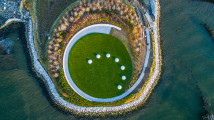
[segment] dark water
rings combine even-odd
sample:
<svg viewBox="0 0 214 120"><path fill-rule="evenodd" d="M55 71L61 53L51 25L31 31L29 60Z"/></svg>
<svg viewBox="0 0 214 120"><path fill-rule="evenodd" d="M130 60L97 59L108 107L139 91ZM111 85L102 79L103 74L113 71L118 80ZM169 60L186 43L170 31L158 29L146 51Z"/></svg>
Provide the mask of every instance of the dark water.
<svg viewBox="0 0 214 120"><path fill-rule="evenodd" d="M205 29L199 24L202 22L207 22L214 30L214 4L203 2L195 2L191 0L160 0L162 8L161 27L161 36L163 48L163 62L164 62L162 78L148 102L141 110L132 113L124 117L119 117L119 119L135 119L154 120L158 119L171 120L173 119L178 120L184 120L188 119L193 120L201 119L205 112L201 95L207 98L211 102L211 106L206 108L214 114L214 87L212 87L214 83L214 43ZM60 112L52 106L50 104L44 92L36 78L33 77L27 67L27 61L21 41L17 40L19 31L15 30L10 32L8 38L14 41L14 50L11 55L5 55L1 54L0 57L1 63L0 68L0 120L11 120L16 119L20 120L25 119L30 119L52 120L56 119L60 120L69 119L77 119L72 116L64 114Z"/></svg>
<svg viewBox="0 0 214 120"><path fill-rule="evenodd" d="M8 55L0 53L0 58L1 62L0 67L0 120L11 120L38 119L44 120L51 119L49 120L70 118L73 116L67 116L62 113L58 111L53 107L50 104L45 95L45 94L36 78L32 76L31 72L28 69L26 56L23 48L22 41L17 39L19 36L18 29L12 29L6 38L10 39L14 42L14 46L12 54Z"/></svg>

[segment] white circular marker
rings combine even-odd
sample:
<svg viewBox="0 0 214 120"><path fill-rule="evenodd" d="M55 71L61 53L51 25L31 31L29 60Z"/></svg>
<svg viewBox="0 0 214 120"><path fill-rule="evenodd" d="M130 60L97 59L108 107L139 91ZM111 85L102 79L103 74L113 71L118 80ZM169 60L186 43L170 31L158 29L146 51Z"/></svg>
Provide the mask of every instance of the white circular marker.
<svg viewBox="0 0 214 120"><path fill-rule="evenodd" d="M122 76L122 80L126 80L126 76Z"/></svg>
<svg viewBox="0 0 214 120"><path fill-rule="evenodd" d="M121 87L123 86L119 85L117 87L119 90L123 88Z"/></svg>
<svg viewBox="0 0 214 120"><path fill-rule="evenodd" d="M125 66L121 66L121 70L125 70Z"/></svg>
<svg viewBox="0 0 214 120"><path fill-rule="evenodd" d="M97 54L96 57L98 59L101 57L100 54Z"/></svg>
<svg viewBox="0 0 214 120"><path fill-rule="evenodd" d="M119 62L119 58L115 58L115 62Z"/></svg>
<svg viewBox="0 0 214 120"><path fill-rule="evenodd" d="M92 64L92 60L90 58L88 61L88 64Z"/></svg>
<svg viewBox="0 0 214 120"><path fill-rule="evenodd" d="M109 58L110 56L109 52L108 54L107 52L106 57Z"/></svg>

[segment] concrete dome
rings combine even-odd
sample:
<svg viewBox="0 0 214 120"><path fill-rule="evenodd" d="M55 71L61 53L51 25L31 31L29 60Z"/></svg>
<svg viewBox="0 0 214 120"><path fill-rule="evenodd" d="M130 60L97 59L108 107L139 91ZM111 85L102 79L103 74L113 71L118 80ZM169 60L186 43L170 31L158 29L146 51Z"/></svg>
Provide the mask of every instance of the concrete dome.
<svg viewBox="0 0 214 120"><path fill-rule="evenodd" d="M96 57L98 59L101 57L100 54L97 54Z"/></svg>
<svg viewBox="0 0 214 120"><path fill-rule="evenodd" d="M88 64L92 64L92 60L90 58L88 61Z"/></svg>
<svg viewBox="0 0 214 120"><path fill-rule="evenodd" d="M122 80L126 80L126 76L122 76Z"/></svg>
<svg viewBox="0 0 214 120"><path fill-rule="evenodd" d="M125 66L121 66L121 70L125 70Z"/></svg>
<svg viewBox="0 0 214 120"><path fill-rule="evenodd" d="M119 62L119 58L115 58L115 62Z"/></svg>
<svg viewBox="0 0 214 120"><path fill-rule="evenodd" d="M123 88L121 87L123 86L119 85L117 87L119 90Z"/></svg>
<svg viewBox="0 0 214 120"><path fill-rule="evenodd" d="M109 52L108 54L107 52L106 57L109 58L110 56Z"/></svg>

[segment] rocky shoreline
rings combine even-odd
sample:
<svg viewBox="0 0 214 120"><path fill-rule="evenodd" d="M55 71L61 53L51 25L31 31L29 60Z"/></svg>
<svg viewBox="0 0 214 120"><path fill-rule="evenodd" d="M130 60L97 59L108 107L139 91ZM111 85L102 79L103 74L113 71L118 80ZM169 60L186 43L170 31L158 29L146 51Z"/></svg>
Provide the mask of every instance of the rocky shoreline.
<svg viewBox="0 0 214 120"><path fill-rule="evenodd" d="M160 44L159 29L159 21L160 9L159 0L157 0L155 4L155 13L154 34L154 44L153 44L155 56L154 55L155 61L155 68L153 74L151 78L147 84L143 92L140 96L140 97L133 101L128 103L117 106L92 107L77 106L77 105L68 102L61 97L58 93L50 77L47 72L41 64L39 60L38 59L38 55L34 45L33 30L33 24L32 19L30 16L28 22L26 22L26 28L27 48L28 48L31 59L32 67L33 70L39 78L41 78L45 85L47 89L49 95L52 101L62 110L69 113L84 117L100 117L113 116L122 115L128 112L135 110L143 105L151 93L158 81L160 76L161 72L162 61Z"/></svg>

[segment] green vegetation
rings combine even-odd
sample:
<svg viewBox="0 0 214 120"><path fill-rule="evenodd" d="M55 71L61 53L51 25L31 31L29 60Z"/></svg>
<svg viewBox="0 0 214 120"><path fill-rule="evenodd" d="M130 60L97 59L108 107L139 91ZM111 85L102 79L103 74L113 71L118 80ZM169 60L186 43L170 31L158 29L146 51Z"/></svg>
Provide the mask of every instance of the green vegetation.
<svg viewBox="0 0 214 120"><path fill-rule="evenodd" d="M69 57L69 71L72 78L75 83L81 90L90 95L94 97L103 98L109 98L117 96L123 93L125 89L130 81L132 73L132 64L131 59L128 52L125 47L120 40L113 36L104 34L97 33L93 33L85 36L78 41L73 47L70 52ZM112 57L108 58L106 57L106 53L110 53ZM122 85L122 89L120 90L117 89L117 85ZM88 59L91 59L93 61L92 64L88 64ZM101 58L99 59L96 58L97 53L101 55ZM125 66L125 70L121 70L120 68L123 64ZM118 63L115 62L114 58L120 58ZM126 80L121 79L122 75L126 75Z"/></svg>
<svg viewBox="0 0 214 120"><path fill-rule="evenodd" d="M97 102L91 101L89 101L77 94L70 86L65 78L65 76L63 70L61 68L59 77L55 79L52 78L52 79L54 83L57 88L58 93L59 91L60 96L64 98L65 100L77 105L82 106L89 106L87 107L96 106L114 106L123 104L133 100L132 98L134 94L130 94L130 95L120 100L112 102L104 103ZM78 26L73 32L68 34L65 38L65 36L60 36L60 38L65 40L66 41L67 41L76 33L80 30L87 26L91 24L97 23L101 23L101 21L105 21L105 23L113 24L114 25L119 26L123 29L128 29L128 25L127 27L122 25L122 23L115 21L111 19L103 18L96 18L96 20L87 20L87 23L82 24L84 23L78 25ZM63 51L65 51L64 50L66 46L61 47L63 48L59 48ZM60 52L59 51L59 55L62 56L64 52ZM58 60L60 61L60 65L62 68L62 60ZM57 57L60 58L62 57ZM51 72L50 74L52 74Z"/></svg>
<svg viewBox="0 0 214 120"><path fill-rule="evenodd" d="M97 102L89 101L85 99L80 96L74 91L72 89L67 82L65 78L64 73L62 69L60 71L60 77L56 79L56 81L59 86L63 92L59 92L60 96L61 96L66 100L74 104L81 106L89 106L87 107L94 106L115 106L131 102L132 101L137 99L142 94L145 89L145 88L150 80L152 75L154 72L155 67L156 63L155 58L154 38L153 34L152 36L151 34L152 42L152 46L154 52L153 53L153 61L150 70L149 75L143 86L141 88L139 92L132 94L120 100L112 102L105 103L101 103ZM150 91L150 92L143 103L142 104L142 105L146 102L148 98L151 94L152 91ZM158 81L152 86L154 90L154 87ZM156 79L159 79L161 72L160 71L158 78ZM138 107L140 107L139 105ZM161 54L161 51L160 52Z"/></svg>
<svg viewBox="0 0 214 120"><path fill-rule="evenodd" d="M33 20L34 28L35 45L38 52L38 56L40 61L45 67L46 69L47 60L46 62L47 57L46 52L46 47L49 41L48 40L48 35L53 24L60 15L62 15L62 11L66 9L67 7L78 3L74 1L76 0L55 1L51 0L26 0L24 4L26 9L29 10Z"/></svg>
<svg viewBox="0 0 214 120"><path fill-rule="evenodd" d="M47 15L49 23L45 20L43 22L43 15L46 15L45 5L39 5L44 3L42 1L34 1L34 7L39 8L38 10L42 12L34 11L37 19L32 16L34 21L34 25L36 22L39 30L44 32L39 32L35 33L35 40L39 56L40 61L47 70L48 68L48 62L53 62L53 61L61 63L59 64L61 65L49 66L52 69L60 67L56 72L52 71L49 71L49 74L56 75L60 74L58 77L50 76L54 83L60 96L64 98L65 100L77 105L82 106L114 106L123 104L132 101L136 99L136 93L133 93L126 97L120 100L108 103L104 103L89 101L78 95L70 86L66 80L64 74L62 67L62 57L66 46L72 36L77 32L88 25L100 23L106 23L115 25L121 27L127 34L131 43L130 44L134 46L134 41L136 34L134 35L132 34L133 28L134 30L133 24L137 22L132 20L133 25L130 23L132 18L130 18L134 13L134 8L128 4L127 4L129 9L125 10L126 16L125 14L120 17L121 11L117 12L112 9L109 13L110 15L104 13L108 11L103 10L98 12L98 10L93 11L85 12L83 17L78 16L74 17L76 21L69 25L69 31L65 31L61 32L61 31L53 32L56 31L58 26L65 23L63 21L59 21L63 19L69 19L64 15L71 12L69 11L79 5L79 1L68 0L64 2L59 3L55 1L53 4L50 0L49 4L45 4L50 8L48 13L52 15ZM54 44L59 44L58 50L54 50L48 51L48 50L47 47L42 47L44 42L47 46L48 39L46 38L50 35L51 40L55 37L56 42L52 40L51 46L55 48ZM45 61L47 51L50 54L57 54L57 60ZM63 6L61 7L69 6L62 11L60 10L64 8L54 9ZM128 83L125 87L121 84L123 87L122 91L124 92L123 89L128 89ZM64 4L69 1L73 1L72 4ZM129 83L133 80L128 78L126 79ZM59 37L54 36L57 32L59 33ZM51 27L48 25L55 23ZM63 41L58 42L59 38ZM45 29L39 29L42 27L44 28L45 25ZM99 53L103 56L105 54ZM89 8L92 9L93 5ZM131 12L130 7L132 10L132 15ZM123 8L119 10L124 10ZM114 86L117 87L118 84ZM48 3L47 0L45 3ZM44 23L44 26L41 25ZM133 70L132 72L134 72L134 68ZM55 20L55 22L52 21ZM40 44L41 42L42 46ZM121 81L121 76L120 79Z"/></svg>

